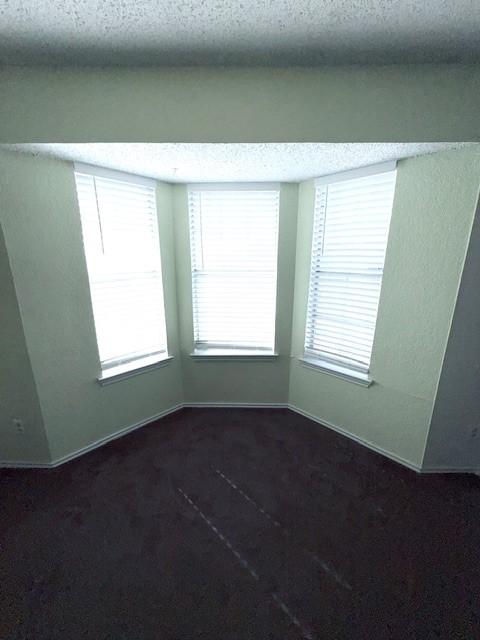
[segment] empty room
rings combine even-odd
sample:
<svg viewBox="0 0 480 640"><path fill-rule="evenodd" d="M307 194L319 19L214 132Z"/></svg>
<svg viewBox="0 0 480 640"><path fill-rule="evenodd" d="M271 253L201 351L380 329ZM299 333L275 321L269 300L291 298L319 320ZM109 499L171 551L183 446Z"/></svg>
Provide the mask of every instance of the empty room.
<svg viewBox="0 0 480 640"><path fill-rule="evenodd" d="M469 1L343 2L214 2L9 0L0 9L0 640L473 640L480 637L480 287L480 6Z"/></svg>

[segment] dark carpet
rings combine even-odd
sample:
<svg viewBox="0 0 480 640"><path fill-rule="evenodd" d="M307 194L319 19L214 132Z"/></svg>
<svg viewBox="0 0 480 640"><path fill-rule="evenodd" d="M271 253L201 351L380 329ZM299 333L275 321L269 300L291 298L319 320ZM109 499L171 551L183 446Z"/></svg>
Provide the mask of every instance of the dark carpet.
<svg viewBox="0 0 480 640"><path fill-rule="evenodd" d="M166 418L52 471L1 471L0 566L0 639L57 640L302 639L480 639L479 602L480 572L480 478L473 476L419 476L288 410L187 409Z"/></svg>

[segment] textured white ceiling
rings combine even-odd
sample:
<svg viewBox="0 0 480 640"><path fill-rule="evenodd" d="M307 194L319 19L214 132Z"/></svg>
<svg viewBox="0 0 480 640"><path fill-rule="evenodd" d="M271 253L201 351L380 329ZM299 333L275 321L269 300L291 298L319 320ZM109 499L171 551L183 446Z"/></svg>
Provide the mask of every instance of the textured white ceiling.
<svg viewBox="0 0 480 640"><path fill-rule="evenodd" d="M304 65L350 63L387 63L468 61L480 58L480 0L141 0L140 0L0 0L0 63L10 64L141 65L215 65L236 64L259 65Z"/></svg>
<svg viewBox="0 0 480 640"><path fill-rule="evenodd" d="M75 144L53 143L49 144L22 144L0 145L0 148L16 151L51 156L73 161L79 161L171 182L246 181L282 181L293 182L385 161L468 146L475 143L365 143L339 144L301 143L247 144L113 143L97 143Z"/></svg>

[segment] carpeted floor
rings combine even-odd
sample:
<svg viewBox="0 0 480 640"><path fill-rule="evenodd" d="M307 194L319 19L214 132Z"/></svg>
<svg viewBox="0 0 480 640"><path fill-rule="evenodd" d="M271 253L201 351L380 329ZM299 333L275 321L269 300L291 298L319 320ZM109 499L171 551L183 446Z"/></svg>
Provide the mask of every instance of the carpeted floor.
<svg viewBox="0 0 480 640"><path fill-rule="evenodd" d="M1 471L0 556L0 639L5 640L180 640L313 639L317 640L480 639L480 478L473 476L419 476L288 410L188 409L175 414L52 471Z"/></svg>

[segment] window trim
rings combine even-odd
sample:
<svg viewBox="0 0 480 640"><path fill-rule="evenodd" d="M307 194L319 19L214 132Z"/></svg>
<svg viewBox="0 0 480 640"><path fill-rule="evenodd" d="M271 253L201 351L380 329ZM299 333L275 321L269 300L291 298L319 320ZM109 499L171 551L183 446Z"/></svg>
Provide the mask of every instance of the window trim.
<svg viewBox="0 0 480 640"><path fill-rule="evenodd" d="M163 267L161 245L161 237L158 218L157 195L157 181L152 178L80 162L73 162L74 177L78 174L101 178L118 182L148 187L154 191L156 231L158 239L159 259L159 270L161 281L161 287L163 311L163 316L165 324L165 349L151 353L144 353L132 358L120 359L111 364L102 362L100 358L97 329L95 324L95 336L100 372L96 382L103 386L164 366L170 362L173 358L168 349L169 344ZM76 195L82 230L82 242L87 271L91 306L93 311L93 301L85 241L83 233L83 223L78 192L76 184Z"/></svg>
<svg viewBox="0 0 480 640"><path fill-rule="evenodd" d="M239 349L237 354L233 350L221 349L196 349L189 355L192 359L200 362L215 361L254 361L258 362L265 361L275 361L280 355L275 351L271 351L267 350L263 351L259 350L241 350Z"/></svg>
<svg viewBox="0 0 480 640"><path fill-rule="evenodd" d="M200 361L225 360L235 361L248 360L265 361L274 359L278 357L277 346L277 320L278 288L279 247L280 229L281 193L281 182L276 182L194 182L186 184L187 198L191 192L220 191L278 191L278 217L277 240L275 296L274 339L273 348L254 348L217 346L195 341L195 337L193 333L193 351L189 354L192 359ZM192 288L192 318L194 322L193 296L193 281L192 240L191 233L189 233L190 265L190 281Z"/></svg>
<svg viewBox="0 0 480 640"><path fill-rule="evenodd" d="M107 386L116 382L123 380L145 373L152 371L167 365L173 360L173 356L169 355L165 352L162 353L136 359L122 365L113 366L102 371L97 380L100 386Z"/></svg>
<svg viewBox="0 0 480 640"><path fill-rule="evenodd" d="M335 361L321 355L312 353L305 345L309 321L309 311L310 291L315 240L314 228L315 224L315 203L312 221L312 234L309 273L309 283L307 296L305 326L303 353L299 358L299 362L304 366L368 388L374 381L370 375L370 365L366 370L340 361ZM331 184L396 171L397 167L397 160L394 160L318 177L314 181L315 192L314 197L316 201L317 188L324 188ZM372 344L372 354L375 340L375 333ZM384 268L382 268L382 278L381 283L383 283Z"/></svg>
<svg viewBox="0 0 480 640"><path fill-rule="evenodd" d="M313 369L340 379L346 381L368 388L372 385L374 381L368 373L357 371L348 367L343 367L332 362L307 354L306 354L299 358L300 363L307 368Z"/></svg>

